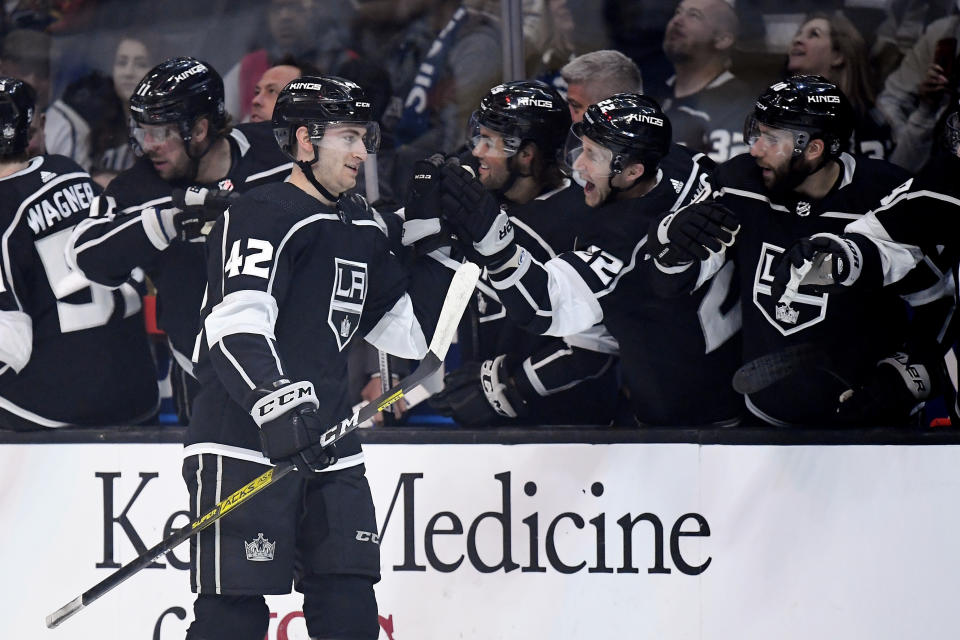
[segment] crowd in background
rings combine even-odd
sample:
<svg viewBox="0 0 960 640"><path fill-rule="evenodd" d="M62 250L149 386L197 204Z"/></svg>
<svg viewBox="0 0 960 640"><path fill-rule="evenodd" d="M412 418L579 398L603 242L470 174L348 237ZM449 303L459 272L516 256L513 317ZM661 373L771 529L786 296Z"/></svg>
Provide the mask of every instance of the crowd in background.
<svg viewBox="0 0 960 640"><path fill-rule="evenodd" d="M24 79L34 87L43 116L31 133L31 153L62 154L74 160L103 187L135 161L128 142L129 102L135 87L149 68L172 56L190 55L210 63L223 77L227 110L235 123L269 121L278 90L300 75L334 74L358 82L373 100L382 135L375 165L366 165L360 189L378 208L397 208L406 202L414 164L432 153L463 153L471 114L489 90L503 80L501 5L497 0L241 0L200 3L172 0L156 3L121 0L17 0L5 2L0 43L0 75ZM851 150L866 157L885 160L916 174L938 150L947 115L956 109L960 85L958 54L960 11L955 3L906 0L855 2L805 0L786 6L766 0L683 0L676 4L646 0L522 0L523 67L525 78L541 80L559 91L575 115L604 96L584 95L587 77L573 80L561 70L579 55L601 50L620 51L641 70L636 89L656 99L673 126L673 140L720 163L750 151L743 123L757 96L774 81L797 74L822 76L840 87L856 111ZM376 398L382 388L375 349L356 347L351 375L356 400ZM153 342L163 378L168 361L159 338ZM395 376L408 370L408 363L392 361Z"/></svg>

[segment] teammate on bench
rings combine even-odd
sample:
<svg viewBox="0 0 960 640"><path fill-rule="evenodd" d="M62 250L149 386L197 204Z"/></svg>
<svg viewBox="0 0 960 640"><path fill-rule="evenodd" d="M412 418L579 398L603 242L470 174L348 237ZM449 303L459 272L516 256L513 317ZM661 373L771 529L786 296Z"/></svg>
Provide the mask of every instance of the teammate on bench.
<svg viewBox="0 0 960 640"><path fill-rule="evenodd" d="M73 261L90 280L111 287L119 285L136 266L146 271L157 291L159 328L165 332L178 367L174 382L179 417L185 422L189 415L192 396L196 391L193 366L200 308L206 283L204 217L210 215L197 206L172 203L173 191L183 193L190 188L244 192L258 185L283 179L289 173L290 163L275 147L269 123L245 124L232 128L224 108L223 83L218 73L207 64L193 58L172 58L155 67L141 80L130 100L131 119L130 141L138 158L134 166L118 175L92 206L92 217L78 226L67 247Z"/></svg>
<svg viewBox="0 0 960 640"><path fill-rule="evenodd" d="M138 423L150 418L157 411L158 393L155 370L146 337L138 289L142 282L128 282L130 271L119 277L113 290L88 281L67 264L63 249L73 229L86 218L97 187L86 172L68 158L56 155L28 158L29 133L36 115L34 90L22 80L0 77L0 227L3 238L0 274L0 428L22 430L63 427L68 425L99 426Z"/></svg>
<svg viewBox="0 0 960 640"><path fill-rule="evenodd" d="M741 403L729 384L737 364L739 316L736 300L730 300L729 273L687 299L665 301L656 299L641 271L648 224L664 211L677 209L694 198L711 163L708 159L671 143L671 124L654 100L638 94L618 94L587 108L582 122L572 127L565 152L568 162L584 182L583 199L591 209L590 223L577 241L577 247L541 263L526 246L516 243L512 226L491 195L461 169L446 169L441 206L443 215L469 244L464 248L485 262L491 282L512 320L534 333L567 337L602 322L619 344L624 381L629 392L633 421L643 425L675 425L734 424L739 418Z"/></svg>

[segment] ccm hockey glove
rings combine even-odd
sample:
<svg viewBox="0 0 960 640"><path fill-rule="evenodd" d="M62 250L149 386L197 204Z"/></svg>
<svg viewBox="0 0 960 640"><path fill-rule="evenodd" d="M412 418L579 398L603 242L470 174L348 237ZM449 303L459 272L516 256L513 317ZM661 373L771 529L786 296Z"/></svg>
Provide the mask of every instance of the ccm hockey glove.
<svg viewBox="0 0 960 640"><path fill-rule="evenodd" d="M771 286L771 294L775 299L787 305L797 296L799 287L808 285L815 286L820 292L835 292L854 286L862 271L863 257L859 246L852 240L844 236L827 233L820 233L800 240L788 248L774 270L774 280Z"/></svg>
<svg viewBox="0 0 960 640"><path fill-rule="evenodd" d="M499 267L512 257L517 249L514 240L513 226L506 212L502 211L496 200L470 172L459 165L445 164L441 169L442 174L440 204L443 218L448 220L462 241L473 245L465 247L470 258L487 267Z"/></svg>
<svg viewBox="0 0 960 640"><path fill-rule="evenodd" d="M740 228L740 223L734 214L724 206L715 202L704 202L692 204L662 218L655 228L656 247L652 256L663 266L671 267L690 263L696 260L704 260L732 245Z"/></svg>
<svg viewBox="0 0 960 640"><path fill-rule="evenodd" d="M299 471L309 476L312 472L321 470L335 463L337 459L334 446L322 447L317 444L324 427L314 412L318 405L312 383L304 381L295 383L282 379L274 382L271 389L258 389L259 398L253 405L251 414L260 429L261 448L265 456L275 463L288 460L296 465Z"/></svg>
<svg viewBox="0 0 960 640"><path fill-rule="evenodd" d="M448 234L444 232L440 217L441 213L440 202L441 168L445 163L443 154L434 154L428 158L415 163L413 175L409 183L408 196L404 211L404 221L401 241L404 246L415 246L418 254L426 253L449 242ZM458 162L454 157L445 162Z"/></svg>
<svg viewBox="0 0 960 640"><path fill-rule="evenodd" d="M837 413L843 422L858 426L897 425L903 424L931 395L932 379L926 367L918 362L911 362L907 353L899 352L879 361L862 385L846 391L840 396Z"/></svg>
<svg viewBox="0 0 960 640"><path fill-rule="evenodd" d="M503 422L505 418L515 418L527 414L527 404L521 395L512 376L508 372L506 363L507 355L500 355L495 358L481 363L473 361L464 363L461 367L447 374L444 379L445 388L430 400L430 404L443 415L450 417L460 424L473 427L488 426Z"/></svg>

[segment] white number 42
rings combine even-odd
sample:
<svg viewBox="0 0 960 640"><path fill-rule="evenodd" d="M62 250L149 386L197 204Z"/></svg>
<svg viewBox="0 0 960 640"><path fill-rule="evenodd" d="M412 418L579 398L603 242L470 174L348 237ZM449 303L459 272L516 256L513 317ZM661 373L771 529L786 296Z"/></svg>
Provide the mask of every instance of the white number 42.
<svg viewBox="0 0 960 640"><path fill-rule="evenodd" d="M229 256L224 265L224 271L228 277L233 277L241 274L264 278L269 278L269 268L260 265L270 262L273 258L274 249L271 243L267 241L248 237L246 241L246 255L241 255L241 240L236 240L232 245Z"/></svg>

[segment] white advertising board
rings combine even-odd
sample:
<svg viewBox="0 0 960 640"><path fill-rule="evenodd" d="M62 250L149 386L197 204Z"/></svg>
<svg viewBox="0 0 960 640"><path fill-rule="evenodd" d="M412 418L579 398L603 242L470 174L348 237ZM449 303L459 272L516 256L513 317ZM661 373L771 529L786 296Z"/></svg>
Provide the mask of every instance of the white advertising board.
<svg viewBox="0 0 960 640"><path fill-rule="evenodd" d="M626 638L692 640L858 638L901 640L955 638L960 566L960 449L955 446L701 446L690 444L535 444L527 445L372 445L365 448L380 527L383 581L377 586L382 640L554 640ZM0 520L3 524L0 637L30 640L182 639L192 616L185 544L51 631L44 627L44 617L138 555L135 545L153 546L173 527L185 525L186 492L180 477L180 446L156 444L0 445ZM273 615L267 640L307 640L297 594L267 599Z"/></svg>

